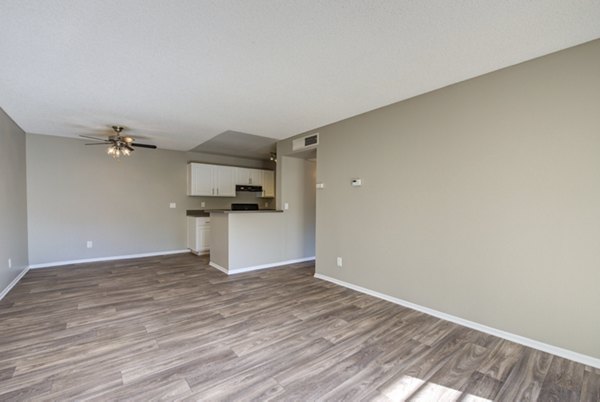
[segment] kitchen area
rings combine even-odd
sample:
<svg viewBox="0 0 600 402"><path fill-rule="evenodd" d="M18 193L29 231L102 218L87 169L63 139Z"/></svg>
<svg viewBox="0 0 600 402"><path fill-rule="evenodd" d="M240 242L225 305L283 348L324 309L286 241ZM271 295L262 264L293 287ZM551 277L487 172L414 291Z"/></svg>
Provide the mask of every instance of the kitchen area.
<svg viewBox="0 0 600 402"><path fill-rule="evenodd" d="M191 162L187 165L187 195L193 197L202 197L221 198L221 208L205 208L187 211L187 246L193 254L202 255L209 254L211 266L227 274L243 272L289 263L285 258L284 245L279 244L285 237L283 211L275 209L275 172L271 170ZM200 206L206 206L203 201ZM231 200L227 206L227 200Z"/></svg>

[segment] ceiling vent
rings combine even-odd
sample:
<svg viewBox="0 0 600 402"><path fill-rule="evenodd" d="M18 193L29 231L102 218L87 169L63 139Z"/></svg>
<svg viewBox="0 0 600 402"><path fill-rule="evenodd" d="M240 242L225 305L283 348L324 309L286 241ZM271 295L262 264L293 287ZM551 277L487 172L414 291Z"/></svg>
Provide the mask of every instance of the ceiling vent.
<svg viewBox="0 0 600 402"><path fill-rule="evenodd" d="M319 141L319 133L316 133L296 139L293 140L292 147L292 151L296 151L314 148L318 145Z"/></svg>

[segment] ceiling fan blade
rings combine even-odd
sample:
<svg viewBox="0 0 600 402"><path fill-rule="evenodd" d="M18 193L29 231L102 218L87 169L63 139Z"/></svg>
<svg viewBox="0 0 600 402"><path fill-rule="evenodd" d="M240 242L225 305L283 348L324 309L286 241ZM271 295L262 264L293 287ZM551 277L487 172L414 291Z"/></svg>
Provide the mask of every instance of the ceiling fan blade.
<svg viewBox="0 0 600 402"><path fill-rule="evenodd" d="M95 140L102 141L107 141L107 139L105 138L99 138L91 136L85 135L78 135L81 137Z"/></svg>
<svg viewBox="0 0 600 402"><path fill-rule="evenodd" d="M125 146L128 150L133 151L134 151L134 148L131 147L130 144L126 144Z"/></svg>
<svg viewBox="0 0 600 402"><path fill-rule="evenodd" d="M135 143L136 142L129 144L134 147L148 148L152 149L156 149L158 147L155 145L145 144Z"/></svg>
<svg viewBox="0 0 600 402"><path fill-rule="evenodd" d="M98 142L94 143L87 143L84 145L106 145L111 143L108 142Z"/></svg>

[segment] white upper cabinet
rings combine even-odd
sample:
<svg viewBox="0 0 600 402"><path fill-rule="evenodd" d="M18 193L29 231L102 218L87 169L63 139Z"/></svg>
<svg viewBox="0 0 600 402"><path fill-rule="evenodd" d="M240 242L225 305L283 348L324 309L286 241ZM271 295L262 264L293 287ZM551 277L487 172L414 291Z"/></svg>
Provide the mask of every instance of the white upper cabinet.
<svg viewBox="0 0 600 402"><path fill-rule="evenodd" d="M232 197L236 196L235 188L236 168L229 166L224 166L196 163L190 163L188 166L188 195L195 196L211 196Z"/></svg>
<svg viewBox="0 0 600 402"><path fill-rule="evenodd" d="M241 185L251 185L258 186L262 185L262 173L263 171L259 169L245 168L238 167L236 170L236 184Z"/></svg>
<svg viewBox="0 0 600 402"><path fill-rule="evenodd" d="M215 166L215 184L216 196L227 197L235 197L236 195L235 184L236 186L236 168L229 166Z"/></svg>
<svg viewBox="0 0 600 402"><path fill-rule="evenodd" d="M262 172L264 171L257 169L249 169L250 173L250 182L249 184L256 186L261 186L263 181L262 178Z"/></svg>
<svg viewBox="0 0 600 402"><path fill-rule="evenodd" d="M188 166L188 195L203 196L210 196L214 195L213 165L194 163L190 163Z"/></svg>
<svg viewBox="0 0 600 402"><path fill-rule="evenodd" d="M237 169L236 167L236 183L234 184L241 185L249 185L250 183L250 170L251 169L238 167Z"/></svg>
<svg viewBox="0 0 600 402"><path fill-rule="evenodd" d="M263 188L262 197L269 198L274 198L275 194L274 171L266 170L262 170L262 186Z"/></svg>
<svg viewBox="0 0 600 402"><path fill-rule="evenodd" d="M194 196L236 197L235 185L251 185L263 187L263 192L257 195L260 197L271 198L275 197L274 172L269 170L265 170L199 163L188 163L188 186L187 195Z"/></svg>

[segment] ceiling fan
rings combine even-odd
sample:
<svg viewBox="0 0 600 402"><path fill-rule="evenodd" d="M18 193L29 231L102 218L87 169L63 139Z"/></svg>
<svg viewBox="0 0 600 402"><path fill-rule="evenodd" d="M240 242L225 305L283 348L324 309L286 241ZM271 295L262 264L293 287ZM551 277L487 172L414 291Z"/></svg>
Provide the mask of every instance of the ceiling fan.
<svg viewBox="0 0 600 402"><path fill-rule="evenodd" d="M134 151L134 147L157 149L156 145L137 143L133 137L120 135L125 128L121 126L112 126L114 134L107 138L100 138L84 135L80 135L80 137L94 140L100 142L88 143L84 145L108 145L107 153L115 158L122 156L128 156Z"/></svg>

